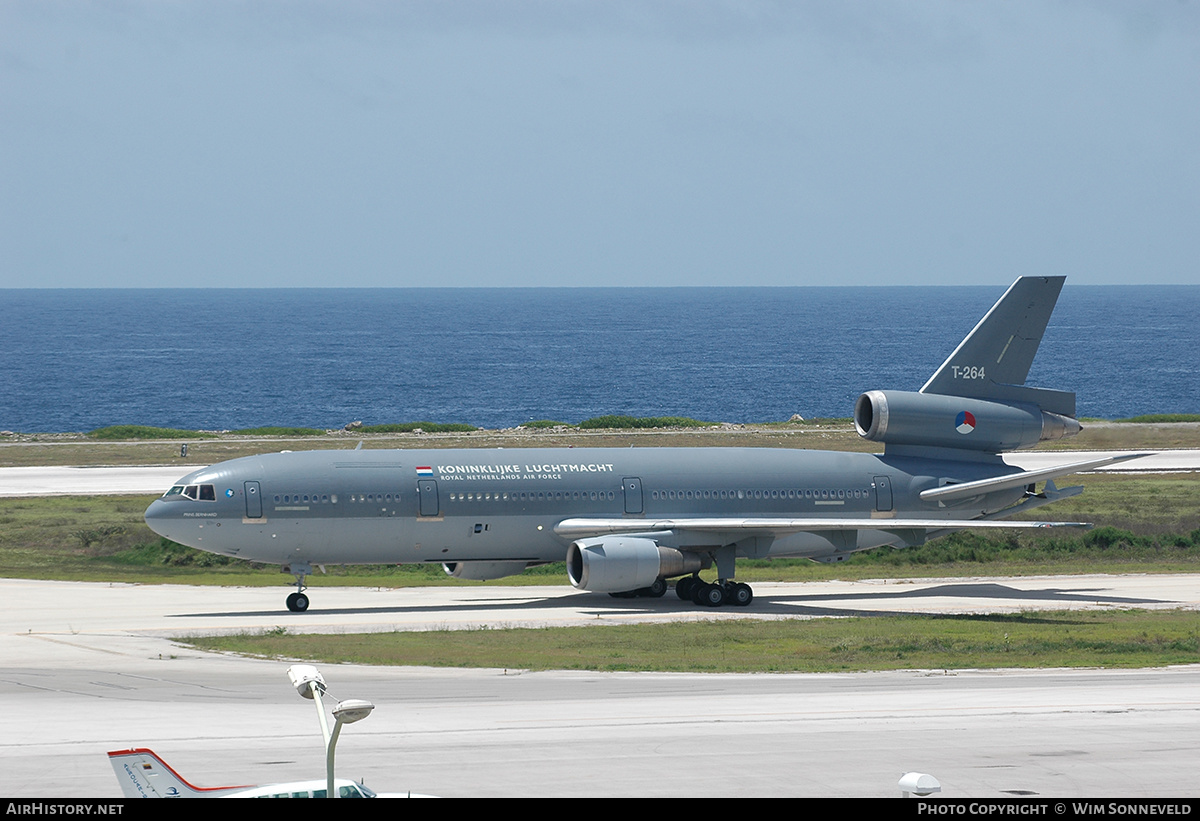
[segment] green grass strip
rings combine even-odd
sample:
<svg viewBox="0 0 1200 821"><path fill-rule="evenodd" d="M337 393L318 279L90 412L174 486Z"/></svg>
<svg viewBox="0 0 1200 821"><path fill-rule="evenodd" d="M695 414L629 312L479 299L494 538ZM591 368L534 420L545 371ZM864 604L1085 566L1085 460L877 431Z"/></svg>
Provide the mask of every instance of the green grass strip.
<svg viewBox="0 0 1200 821"><path fill-rule="evenodd" d="M89 438L105 441L151 440L162 439L207 439L216 438L216 434L196 431L168 428L134 425L115 425L95 429L87 434Z"/></svg>
<svg viewBox="0 0 1200 821"><path fill-rule="evenodd" d="M682 427L708 427L713 423L682 417L637 417L617 415L605 415L584 420L577 426L582 429L636 429Z"/></svg>
<svg viewBox="0 0 1200 821"><path fill-rule="evenodd" d="M320 436L325 434L324 430L307 427L266 426L253 428L234 430L229 433L240 435L290 436L308 437L313 436Z"/></svg>
<svg viewBox="0 0 1200 821"><path fill-rule="evenodd" d="M529 629L496 629L333 635L290 635L282 627L262 634L182 639L198 648L333 663L540 670L643 671L731 673L764 672L852 672L876 670L1095 667L1135 668L1200 663L1200 613L1193 611L1129 611L1030 612L1017 614L966 616L908 615L868 618L762 621L746 620Z"/></svg>
<svg viewBox="0 0 1200 821"><path fill-rule="evenodd" d="M364 426L350 432L373 433L408 433L419 429L426 433L441 433L470 432L478 430L475 426L461 423L437 423L426 421L416 421L418 422L372 425Z"/></svg>

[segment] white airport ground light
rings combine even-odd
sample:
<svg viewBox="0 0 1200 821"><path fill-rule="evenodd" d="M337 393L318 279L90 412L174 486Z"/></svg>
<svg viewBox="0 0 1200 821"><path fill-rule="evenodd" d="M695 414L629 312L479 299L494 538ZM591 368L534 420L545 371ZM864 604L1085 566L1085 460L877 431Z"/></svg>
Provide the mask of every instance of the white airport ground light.
<svg viewBox="0 0 1200 821"><path fill-rule="evenodd" d="M914 795L922 797L941 792L940 784L934 776L917 772L910 772L902 776L898 784L902 791L902 797L908 798Z"/></svg>

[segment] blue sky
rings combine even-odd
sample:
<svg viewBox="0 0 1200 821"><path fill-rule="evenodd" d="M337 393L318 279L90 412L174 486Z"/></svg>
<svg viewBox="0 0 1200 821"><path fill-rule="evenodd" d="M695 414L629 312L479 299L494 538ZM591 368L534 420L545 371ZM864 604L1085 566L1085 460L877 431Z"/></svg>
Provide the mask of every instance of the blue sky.
<svg viewBox="0 0 1200 821"><path fill-rule="evenodd" d="M0 287L390 286L1007 284L1018 274L1068 274L1071 284L1200 283L1200 13L1194 2L686 2L679 0L394 2L238 0L0 0Z"/></svg>

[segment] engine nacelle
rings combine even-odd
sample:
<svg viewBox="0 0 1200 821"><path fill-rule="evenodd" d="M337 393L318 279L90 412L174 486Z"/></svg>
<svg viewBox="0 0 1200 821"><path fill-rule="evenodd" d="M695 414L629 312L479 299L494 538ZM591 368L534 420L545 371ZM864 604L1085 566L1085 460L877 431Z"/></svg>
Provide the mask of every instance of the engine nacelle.
<svg viewBox="0 0 1200 821"><path fill-rule="evenodd" d="M443 563L443 568L446 573L454 578L466 580L491 580L519 574L525 570L528 562L520 561L499 561L495 562L473 561L468 562Z"/></svg>
<svg viewBox="0 0 1200 821"><path fill-rule="evenodd" d="M1081 427L1074 418L1041 410L1035 404L1005 403L973 398L899 391L870 391L861 395L855 403L854 420L856 429L863 438L888 444L944 447L982 451L994 453L1030 447L1041 441L1058 439L1078 433Z"/></svg>
<svg viewBox="0 0 1200 821"><path fill-rule="evenodd" d="M567 572L572 585L577 589L599 592L623 592L648 587L660 577L667 577L700 571L702 564L702 557L670 548L660 547L652 539L614 536L578 540L570 545L567 555Z"/></svg>

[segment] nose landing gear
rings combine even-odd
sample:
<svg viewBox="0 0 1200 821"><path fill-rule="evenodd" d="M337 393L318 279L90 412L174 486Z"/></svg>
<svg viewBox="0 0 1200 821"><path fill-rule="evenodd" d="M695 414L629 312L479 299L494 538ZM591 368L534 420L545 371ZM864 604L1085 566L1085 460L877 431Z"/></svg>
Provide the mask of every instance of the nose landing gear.
<svg viewBox="0 0 1200 821"><path fill-rule="evenodd" d="M312 566L307 562L296 562L282 567L281 572L290 573L296 578L296 591L288 596L286 600L287 609L292 612L303 612L307 610L310 602L309 598L305 593L306 587L304 582L308 575L312 574Z"/></svg>

